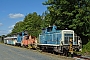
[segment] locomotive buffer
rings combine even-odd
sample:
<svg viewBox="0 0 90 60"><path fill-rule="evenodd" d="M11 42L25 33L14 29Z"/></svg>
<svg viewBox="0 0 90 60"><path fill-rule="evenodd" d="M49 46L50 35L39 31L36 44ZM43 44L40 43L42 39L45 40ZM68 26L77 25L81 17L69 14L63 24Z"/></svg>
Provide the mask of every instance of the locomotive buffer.
<svg viewBox="0 0 90 60"><path fill-rule="evenodd" d="M69 50L70 54L71 52L71 57L73 57L73 41L71 37L69 43L70 43Z"/></svg>

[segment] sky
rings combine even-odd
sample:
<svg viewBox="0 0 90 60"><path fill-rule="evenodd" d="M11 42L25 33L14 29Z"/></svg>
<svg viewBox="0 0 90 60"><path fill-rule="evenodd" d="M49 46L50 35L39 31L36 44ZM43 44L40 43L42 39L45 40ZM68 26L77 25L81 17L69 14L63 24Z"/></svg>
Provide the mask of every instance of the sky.
<svg viewBox="0 0 90 60"><path fill-rule="evenodd" d="M47 10L47 7L43 5L42 6L42 2L45 2L47 0L0 0L0 37L2 35L6 35L10 33L17 22L22 21L23 21L24 17L28 14L30 13L37 12L37 14L42 15L43 12Z"/></svg>

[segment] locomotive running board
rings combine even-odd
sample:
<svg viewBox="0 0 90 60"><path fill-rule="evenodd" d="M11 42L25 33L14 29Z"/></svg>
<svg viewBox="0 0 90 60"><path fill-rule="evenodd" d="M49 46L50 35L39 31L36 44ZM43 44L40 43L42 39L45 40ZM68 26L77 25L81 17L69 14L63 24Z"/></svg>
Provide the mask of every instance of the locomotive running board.
<svg viewBox="0 0 90 60"><path fill-rule="evenodd" d="M36 44L38 45L42 45L53 46L59 46L61 45L49 44Z"/></svg>

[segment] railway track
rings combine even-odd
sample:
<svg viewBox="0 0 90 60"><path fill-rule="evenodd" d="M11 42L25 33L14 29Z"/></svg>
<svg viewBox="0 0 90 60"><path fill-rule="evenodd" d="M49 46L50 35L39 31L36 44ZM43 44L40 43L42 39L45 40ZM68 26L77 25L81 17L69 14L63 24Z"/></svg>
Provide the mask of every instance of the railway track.
<svg viewBox="0 0 90 60"><path fill-rule="evenodd" d="M76 60L90 60L90 55L89 57L87 56L77 56L73 58Z"/></svg>

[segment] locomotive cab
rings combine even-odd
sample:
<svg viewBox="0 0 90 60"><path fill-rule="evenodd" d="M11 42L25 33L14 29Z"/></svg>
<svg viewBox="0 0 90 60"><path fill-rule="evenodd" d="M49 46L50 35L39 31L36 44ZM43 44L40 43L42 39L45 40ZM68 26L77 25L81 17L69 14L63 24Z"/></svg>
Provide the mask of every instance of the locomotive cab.
<svg viewBox="0 0 90 60"><path fill-rule="evenodd" d="M62 30L62 36L63 46L66 50L68 48L69 51L70 44L70 42L71 44L70 39L72 39L72 47L74 51L81 51L82 49L82 45L81 38L75 34L73 30Z"/></svg>
<svg viewBox="0 0 90 60"><path fill-rule="evenodd" d="M62 41L64 41L63 44L65 45L69 45L69 41L71 37L73 40L74 40L74 31L72 30L62 30ZM74 41L73 41L73 42L74 42Z"/></svg>

